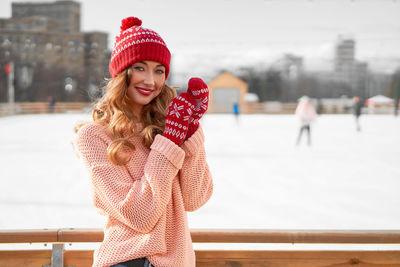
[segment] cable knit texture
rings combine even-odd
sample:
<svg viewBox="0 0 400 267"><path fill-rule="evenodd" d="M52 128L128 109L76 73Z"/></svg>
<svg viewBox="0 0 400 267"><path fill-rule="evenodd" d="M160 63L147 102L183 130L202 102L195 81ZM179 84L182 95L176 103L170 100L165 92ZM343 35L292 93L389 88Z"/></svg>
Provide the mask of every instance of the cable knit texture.
<svg viewBox="0 0 400 267"><path fill-rule="evenodd" d="M197 130L199 126L199 121L208 109L209 97L209 90L207 84L200 78L194 77L189 80L188 85L188 92L194 100L195 104L194 112L189 121L188 131L187 135L187 139L191 137Z"/></svg>
<svg viewBox="0 0 400 267"><path fill-rule="evenodd" d="M193 112L195 107L195 103L188 93L184 92L175 97L172 101L169 106L167 116L166 114L165 129L163 135L175 143L180 146L185 139L188 131L189 121Z"/></svg>
<svg viewBox="0 0 400 267"><path fill-rule="evenodd" d="M135 17L129 17L121 20L121 33L115 37L114 49L111 56L109 67L110 74L114 77L123 70L136 62L147 60L155 61L161 63L165 68L165 77L168 78L171 58L171 54L164 41L158 33L150 29L141 27L142 21Z"/></svg>
<svg viewBox="0 0 400 267"><path fill-rule="evenodd" d="M117 166L110 163L107 156L107 146L112 140L111 135L105 127L94 123L89 123L79 130L76 142L77 148L90 174L92 187L92 196L94 204L101 214L107 216L107 223L104 230L104 239L99 248L95 251L93 266L99 266L104 267L136 258L147 257L155 267L184 267L195 266L195 257L188 225L186 211L194 211L206 203L212 194L213 186L211 175L206 160L204 146L204 137L201 127L180 147L165 137L157 135L150 149L143 146L142 137L137 136L130 139L136 148L132 153L132 159L124 166Z"/></svg>

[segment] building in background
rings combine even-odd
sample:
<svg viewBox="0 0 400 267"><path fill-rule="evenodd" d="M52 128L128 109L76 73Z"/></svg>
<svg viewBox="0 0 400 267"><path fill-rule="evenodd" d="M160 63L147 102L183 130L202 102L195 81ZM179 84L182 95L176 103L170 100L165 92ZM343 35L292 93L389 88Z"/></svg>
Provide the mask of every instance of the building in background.
<svg viewBox="0 0 400 267"><path fill-rule="evenodd" d="M43 101L50 96L55 97L57 101L88 101L91 97L98 96L100 91L99 87L104 79L108 75L108 64L111 52L107 49L107 33L101 32L80 32L81 16L80 3L73 1L58 1L42 3L12 3L12 17L7 19L0 19L0 62L3 67L9 61L14 62L15 70L15 100L20 102L27 101ZM2 90L7 87L5 74L3 71L0 75L0 86ZM0 101L3 102L7 100L6 92L0 92Z"/></svg>
<svg viewBox="0 0 400 267"><path fill-rule="evenodd" d="M344 39L340 36L335 48L334 69L336 76L337 80L345 81L350 83L353 79L354 75L355 61L355 41L352 39Z"/></svg>
<svg viewBox="0 0 400 267"><path fill-rule="evenodd" d="M354 39L350 37L339 36L335 49L334 66L334 78L337 82L342 83L348 86L348 90L345 90L345 95L352 96L358 96L362 98L368 97L368 81L369 77L368 64L365 62L357 61L355 56L356 50L356 43Z"/></svg>
<svg viewBox="0 0 400 267"><path fill-rule="evenodd" d="M247 83L235 76L230 73L225 71L216 77L208 83L208 85L210 92L210 100L208 112L213 113L233 113L235 104L241 111L246 110L246 101L245 97L248 91L248 87Z"/></svg>
<svg viewBox="0 0 400 267"><path fill-rule="evenodd" d="M75 2L71 1L58 1L53 3L12 3L12 18L21 19L38 16L39 17L43 17L53 21L54 26L56 26L58 32L75 33L80 31L80 19L81 15L80 10L80 3Z"/></svg>

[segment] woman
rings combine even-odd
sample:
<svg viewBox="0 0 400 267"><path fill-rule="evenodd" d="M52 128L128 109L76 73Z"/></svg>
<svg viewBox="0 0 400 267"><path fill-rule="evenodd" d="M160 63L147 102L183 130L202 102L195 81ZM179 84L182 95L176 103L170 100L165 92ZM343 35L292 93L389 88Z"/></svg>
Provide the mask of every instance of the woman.
<svg viewBox="0 0 400 267"><path fill-rule="evenodd" d="M155 31L141 27L141 22L138 18L130 17L122 20L121 33L117 36L109 67L112 77L107 84L105 95L97 104L93 112L93 121L79 128L76 142L78 150L91 176L93 201L96 208L108 218L104 231L104 240L95 252L93 266L195 266L195 257L188 225L186 212L196 210L206 203L212 194L213 186L211 175L205 158L204 137L199 121L207 109L208 103L208 87L199 77L190 79L187 91L174 98L175 91L164 83L168 76L171 55L164 41Z"/></svg>
<svg viewBox="0 0 400 267"><path fill-rule="evenodd" d="M300 144L301 137L303 132L306 131L307 133L307 142L308 146L311 146L311 124L317 116L314 106L311 104L310 100L307 96L303 96L298 100L300 101L295 111L295 114L299 121L300 125L300 127L296 143L296 146Z"/></svg>

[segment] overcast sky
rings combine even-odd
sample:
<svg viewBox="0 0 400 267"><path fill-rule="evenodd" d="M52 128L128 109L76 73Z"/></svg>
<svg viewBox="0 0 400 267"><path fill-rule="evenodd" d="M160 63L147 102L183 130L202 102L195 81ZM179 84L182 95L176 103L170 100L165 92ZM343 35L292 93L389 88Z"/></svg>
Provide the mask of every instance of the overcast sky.
<svg viewBox="0 0 400 267"><path fill-rule="evenodd" d="M82 18L81 25L83 31L103 31L109 33L109 43L110 49L119 30L121 19L128 16L137 16L143 20L143 26L157 31L164 39L173 54L173 61L176 71L204 71L208 69L229 69L234 66L259 63L258 64L270 65L285 53L290 53L304 57L305 67L311 69L331 69L335 43L339 35L352 36L356 41L356 59L368 62L371 67L384 71L392 71L396 66L400 66L400 0L204 0L200 1L184 0L132 0L128 1L118 0L108 1L80 0ZM11 17L11 0L0 0L0 17ZM31 2L53 2L44 0L40 1L35 0Z"/></svg>

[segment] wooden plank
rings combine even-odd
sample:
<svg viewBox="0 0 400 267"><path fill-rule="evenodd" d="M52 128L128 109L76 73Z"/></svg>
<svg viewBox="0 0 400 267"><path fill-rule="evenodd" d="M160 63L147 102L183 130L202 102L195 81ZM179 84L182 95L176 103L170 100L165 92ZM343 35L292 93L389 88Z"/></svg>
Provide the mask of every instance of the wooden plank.
<svg viewBox="0 0 400 267"><path fill-rule="evenodd" d="M64 266L85 267L92 266L93 262L93 251L91 250L66 250L64 256Z"/></svg>
<svg viewBox="0 0 400 267"><path fill-rule="evenodd" d="M97 229L60 229L58 232L58 242L72 243L79 242L102 242L104 237L103 230Z"/></svg>
<svg viewBox="0 0 400 267"><path fill-rule="evenodd" d="M193 242L198 243L206 242L207 243L326 243L331 244L335 243L358 244L400 244L400 231L396 230L379 231L331 230L326 231L314 230L269 230L223 229L209 230L193 229L191 232ZM99 229L60 229L58 242L101 242L103 239L103 232Z"/></svg>
<svg viewBox="0 0 400 267"><path fill-rule="evenodd" d="M388 230L374 231L362 230L358 231L352 230L271 230L219 229L212 230L212 229L203 230L194 228L191 232L193 242L199 243L203 242L212 243L309 243L332 244L400 244L400 230ZM0 243L44 243L63 242L67 243L80 242L101 242L103 239L103 231L100 229L45 229L43 230L0 230Z"/></svg>
<svg viewBox="0 0 400 267"><path fill-rule="evenodd" d="M0 243L48 243L57 242L57 234L58 230L56 229L51 230L47 229L40 230L0 230Z"/></svg>
<svg viewBox="0 0 400 267"><path fill-rule="evenodd" d="M346 266L368 266L372 267L377 266L387 267L392 266L400 266L400 251L249 251L243 250L237 251L215 250L210 251L204 250L196 250L196 267L234 267L238 266L243 267L276 267L284 266L291 267L300 267L329 266L333 267ZM66 266L73 266L80 267L91 266L93 259L93 251L87 250L66 250L64 257Z"/></svg>
<svg viewBox="0 0 400 267"><path fill-rule="evenodd" d="M51 266L51 258L52 254L51 250L21 250L19 251L0 251L0 266L5 267L22 267L20 266L29 267L40 267L46 265Z"/></svg>
<svg viewBox="0 0 400 267"><path fill-rule="evenodd" d="M227 229L213 229L199 230L191 230L193 242L222 243L317 243L340 244L400 244L400 230L383 230L379 231L367 230L265 230Z"/></svg>
<svg viewBox="0 0 400 267"><path fill-rule="evenodd" d="M200 250L196 252L196 267L234 267L238 266L243 267L276 267L284 266L287 267L299 267L332 266L371 266L369 267L380 266L384 267L393 266L400 266L400 251L241 251L226 251L222 250L216 251L208 251Z"/></svg>
<svg viewBox="0 0 400 267"><path fill-rule="evenodd" d="M400 251L256 251L238 250L234 251L218 250L196 250L196 266L199 267L248 267L278 267L282 266L293 267L305 267L324 266L328 267L351 266L368 266L372 267L377 266L387 267L392 266L400 266ZM24 266L28 267L35 266L51 265L51 251L47 250L29 250L25 251L0 251L0 266L15 267ZM82 267L91 266L93 261L93 250L66 250L64 256L64 265L69 266Z"/></svg>

